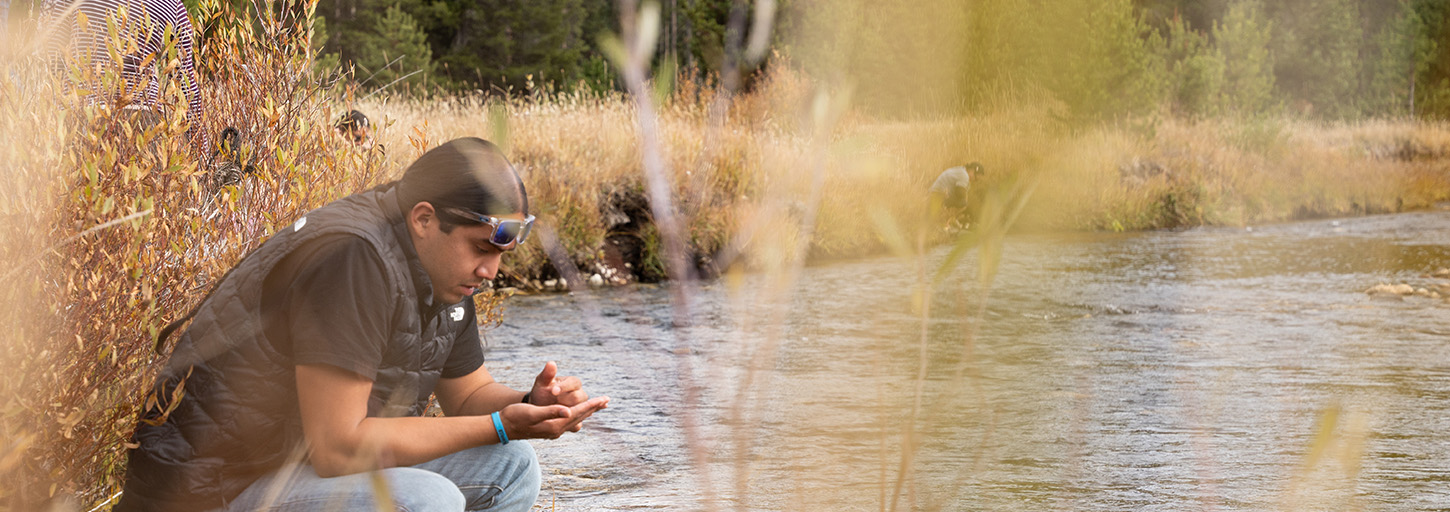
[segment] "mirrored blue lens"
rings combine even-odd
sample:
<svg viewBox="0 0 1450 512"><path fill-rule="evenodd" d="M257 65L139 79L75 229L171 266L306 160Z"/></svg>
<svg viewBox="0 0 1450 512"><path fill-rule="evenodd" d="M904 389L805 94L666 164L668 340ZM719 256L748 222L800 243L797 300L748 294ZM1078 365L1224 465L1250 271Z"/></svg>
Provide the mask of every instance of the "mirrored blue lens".
<svg viewBox="0 0 1450 512"><path fill-rule="evenodd" d="M490 240L493 244L500 245L507 245L514 242L518 237L523 228L523 223L518 221L502 221L495 230Z"/></svg>

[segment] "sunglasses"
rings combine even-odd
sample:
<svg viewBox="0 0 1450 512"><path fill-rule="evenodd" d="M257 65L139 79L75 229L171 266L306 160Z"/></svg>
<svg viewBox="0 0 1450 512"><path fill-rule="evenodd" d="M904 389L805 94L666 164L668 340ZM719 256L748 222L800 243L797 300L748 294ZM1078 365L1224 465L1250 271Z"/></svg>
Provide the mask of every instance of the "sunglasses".
<svg viewBox="0 0 1450 512"><path fill-rule="evenodd" d="M524 219L520 220L510 219L501 219L458 208L446 208L441 211L451 216L468 221L492 227L493 231L487 239L490 243L502 250L510 250L523 243L527 238L535 219L534 215L529 215Z"/></svg>

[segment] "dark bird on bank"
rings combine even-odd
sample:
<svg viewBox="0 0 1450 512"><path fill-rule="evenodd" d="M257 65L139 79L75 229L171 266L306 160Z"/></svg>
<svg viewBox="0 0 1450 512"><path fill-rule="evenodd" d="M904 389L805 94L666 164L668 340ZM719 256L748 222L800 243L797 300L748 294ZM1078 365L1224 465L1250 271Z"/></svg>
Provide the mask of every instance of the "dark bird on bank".
<svg viewBox="0 0 1450 512"><path fill-rule="evenodd" d="M239 183L245 175L253 174L257 171L252 163L253 158L246 158L250 151L244 147L240 132L234 127L229 126L222 131L219 137L219 142L211 160L213 168L212 177L212 186L214 190Z"/></svg>

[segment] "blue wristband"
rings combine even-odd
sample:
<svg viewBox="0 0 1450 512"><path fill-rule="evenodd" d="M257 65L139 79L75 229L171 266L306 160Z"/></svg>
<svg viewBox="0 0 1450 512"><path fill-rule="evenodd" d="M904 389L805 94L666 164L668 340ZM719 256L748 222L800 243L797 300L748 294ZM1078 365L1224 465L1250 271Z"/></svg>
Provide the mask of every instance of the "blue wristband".
<svg viewBox="0 0 1450 512"><path fill-rule="evenodd" d="M491 414L492 419L500 444L508 444L509 440L506 434L499 412L495 412Z"/></svg>

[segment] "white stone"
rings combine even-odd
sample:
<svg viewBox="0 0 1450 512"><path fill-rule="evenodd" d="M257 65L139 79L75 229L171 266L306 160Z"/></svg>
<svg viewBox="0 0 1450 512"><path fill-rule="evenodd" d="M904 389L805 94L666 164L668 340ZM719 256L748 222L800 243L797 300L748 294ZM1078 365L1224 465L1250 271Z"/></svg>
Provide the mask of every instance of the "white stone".
<svg viewBox="0 0 1450 512"><path fill-rule="evenodd" d="M594 287L599 287L603 285L604 281L603 277L599 274L593 274L589 279L589 284Z"/></svg>

